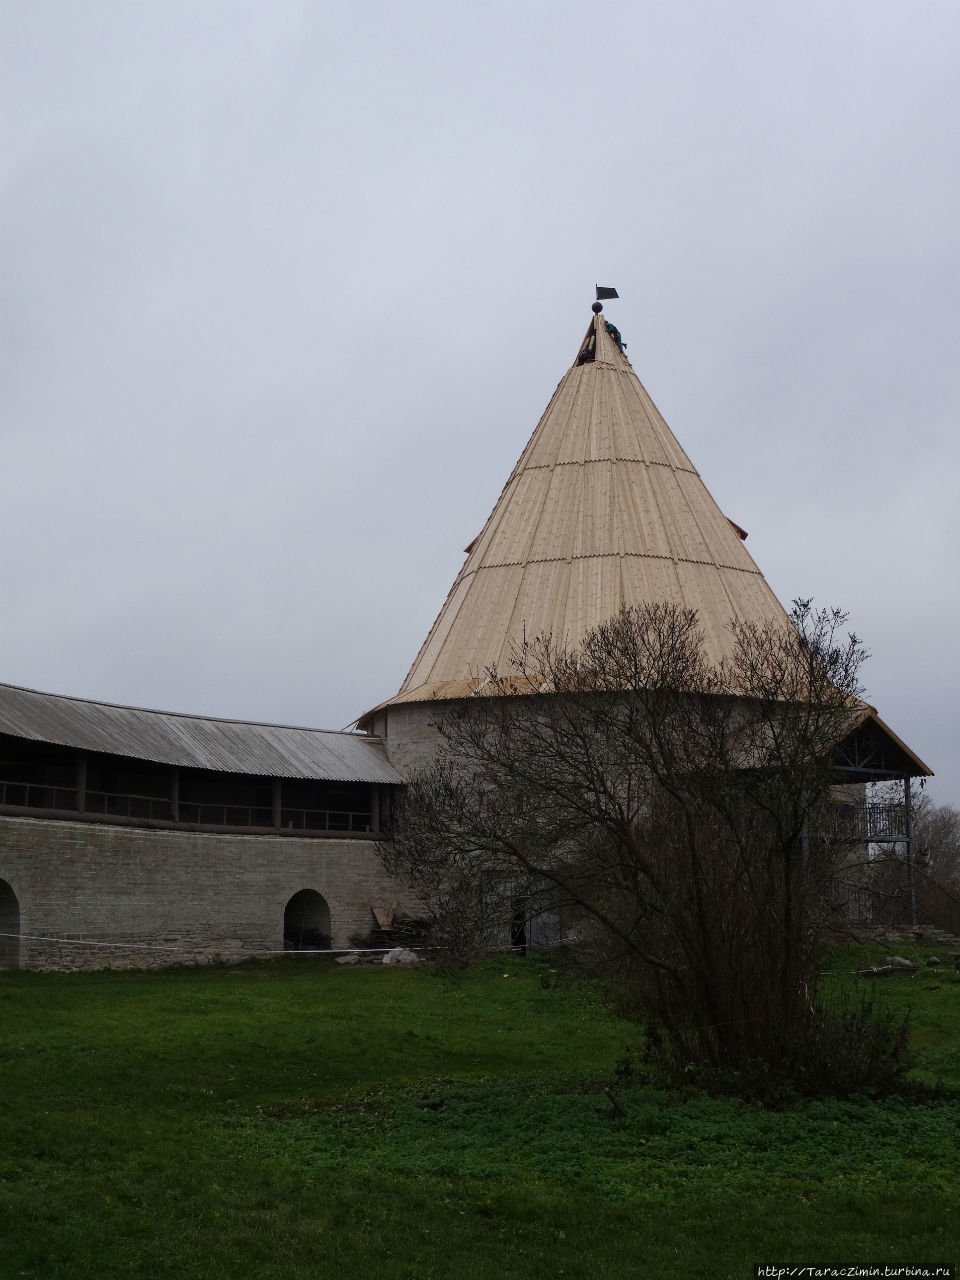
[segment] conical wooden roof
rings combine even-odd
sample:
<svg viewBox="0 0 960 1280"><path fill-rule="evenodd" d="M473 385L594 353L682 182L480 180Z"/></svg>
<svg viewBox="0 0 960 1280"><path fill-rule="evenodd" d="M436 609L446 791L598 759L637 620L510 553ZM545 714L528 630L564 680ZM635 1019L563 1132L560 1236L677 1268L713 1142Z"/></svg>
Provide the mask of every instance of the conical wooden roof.
<svg viewBox="0 0 960 1280"><path fill-rule="evenodd" d="M697 609L709 654L716 659L730 650L730 621L784 624L786 614L743 544L743 533L724 516L630 365L615 329L598 313L592 320L576 360L558 386L480 535L476 538L440 612L397 695L384 704L467 696L482 684L484 670L494 665L506 673L513 646L543 633L574 647L592 627L616 614L623 605L666 600Z"/></svg>

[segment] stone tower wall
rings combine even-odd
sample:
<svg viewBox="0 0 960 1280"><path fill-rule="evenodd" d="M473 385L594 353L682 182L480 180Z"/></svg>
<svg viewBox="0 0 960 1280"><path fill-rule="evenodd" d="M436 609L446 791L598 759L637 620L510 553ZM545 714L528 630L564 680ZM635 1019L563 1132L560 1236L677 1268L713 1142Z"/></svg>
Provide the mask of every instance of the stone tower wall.
<svg viewBox="0 0 960 1280"><path fill-rule="evenodd" d="M443 704L435 702L414 702L391 706L377 712L369 731L383 738L390 763L405 778L413 771L429 767L442 740L435 726L438 715L442 714Z"/></svg>

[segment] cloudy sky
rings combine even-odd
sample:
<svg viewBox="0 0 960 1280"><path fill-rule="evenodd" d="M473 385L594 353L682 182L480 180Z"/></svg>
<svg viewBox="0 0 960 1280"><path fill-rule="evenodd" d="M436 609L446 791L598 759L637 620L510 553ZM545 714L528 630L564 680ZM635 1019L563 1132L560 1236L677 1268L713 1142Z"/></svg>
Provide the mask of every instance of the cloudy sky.
<svg viewBox="0 0 960 1280"><path fill-rule="evenodd" d="M329 4L314 0L0 0L0 427L3 431L0 680L56 692L174 710L338 728L396 690L557 381L575 357L598 280L621 291L608 313L622 329L634 366L725 512L750 532L749 548L784 603L798 594L845 607L872 652L867 691L885 718L935 770L934 799L960 805L957 557L960 390L960 6L953 0L578 0Z"/></svg>

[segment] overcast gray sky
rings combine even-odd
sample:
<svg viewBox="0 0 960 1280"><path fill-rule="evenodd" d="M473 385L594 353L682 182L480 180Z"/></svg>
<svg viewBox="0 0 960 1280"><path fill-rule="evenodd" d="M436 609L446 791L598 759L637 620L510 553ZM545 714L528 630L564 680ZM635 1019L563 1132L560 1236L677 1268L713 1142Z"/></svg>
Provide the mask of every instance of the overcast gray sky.
<svg viewBox="0 0 960 1280"><path fill-rule="evenodd" d="M464 557L584 333L597 280L621 291L607 311L623 331L634 366L724 511L750 532L748 547L784 604L797 594L844 606L872 652L867 691L884 718L936 771L933 798L960 805L957 630L960 270L960 5L952 0L632 0L328 4L312 0L0 0L0 421L3 433L1 681L57 692L173 710L339 728L398 688Z"/></svg>

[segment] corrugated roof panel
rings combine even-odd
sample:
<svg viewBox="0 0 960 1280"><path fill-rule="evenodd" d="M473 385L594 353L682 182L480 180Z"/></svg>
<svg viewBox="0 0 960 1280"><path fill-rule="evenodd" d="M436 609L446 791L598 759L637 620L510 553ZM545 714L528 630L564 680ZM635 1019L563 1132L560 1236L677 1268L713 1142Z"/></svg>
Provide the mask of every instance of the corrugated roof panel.
<svg viewBox="0 0 960 1280"><path fill-rule="evenodd" d="M346 782L399 783L401 778L387 761L382 742L366 736L303 728L215 719L127 707L0 685L0 734L157 763L252 775Z"/></svg>

